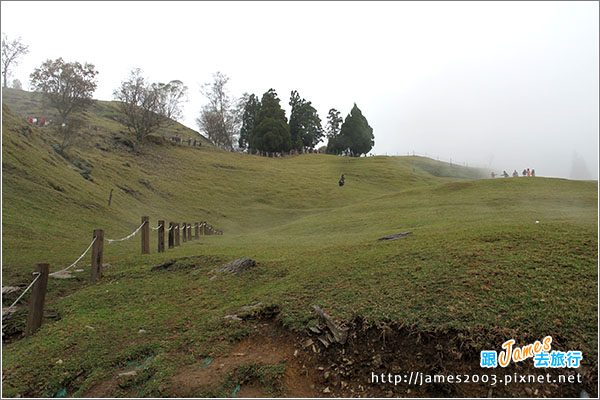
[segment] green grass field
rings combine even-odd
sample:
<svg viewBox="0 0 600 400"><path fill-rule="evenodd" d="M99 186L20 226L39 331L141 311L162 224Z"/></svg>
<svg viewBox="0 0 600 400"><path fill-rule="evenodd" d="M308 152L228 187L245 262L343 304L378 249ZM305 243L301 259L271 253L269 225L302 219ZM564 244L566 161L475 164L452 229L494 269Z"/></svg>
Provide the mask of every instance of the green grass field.
<svg viewBox="0 0 600 400"><path fill-rule="evenodd" d="M88 114L101 131L82 131L82 141L68 150L69 160L56 153L50 145L58 141L50 129L33 127L17 115L35 114L42 105L30 95L26 103L15 91L4 91L2 126L2 286L29 282L35 263L50 263L52 272L71 264L91 242L93 229L104 229L106 238L122 238L139 226L142 215L149 215L153 227L158 220L195 222L207 221L225 234L204 237L158 255L155 233L151 233L151 255L141 255L139 237L122 243L104 244L104 262L112 264L99 284L89 285L89 255L80 264L80 280L49 280L46 308L58 311L60 320L47 320L34 336L3 344L3 396L53 396L65 387L69 396L80 396L131 362L152 355L155 359L138 396L169 396L175 393L168 380L181 366L220 351L249 332L243 325L225 322L222 317L246 305L262 302L279 310L276 319L289 329L301 332L316 321L311 306L318 303L340 322L359 317L371 325L395 323L421 332L459 331L472 338L475 347L498 346L499 333L525 344L551 334L562 348L582 350L586 367L597 371L598 213L597 182L541 178L482 179L484 172L418 157L386 157L352 158L313 154L276 159L224 152L206 145L199 149L158 142L146 143L140 156L115 143L113 133L124 129L105 114L115 105L100 101ZM210 280L212 269L239 257L251 257L259 263L256 269L239 275ZM150 271L150 267L173 258L198 257L178 262L172 271ZM397 241L381 242L377 238L409 230L413 234ZM90 170L91 181L81 176L81 163ZM347 184L340 188L336 181L344 172ZM110 395L130 394L121 387ZM111 207L107 205L110 189L114 189ZM13 318L25 318L24 309Z"/></svg>

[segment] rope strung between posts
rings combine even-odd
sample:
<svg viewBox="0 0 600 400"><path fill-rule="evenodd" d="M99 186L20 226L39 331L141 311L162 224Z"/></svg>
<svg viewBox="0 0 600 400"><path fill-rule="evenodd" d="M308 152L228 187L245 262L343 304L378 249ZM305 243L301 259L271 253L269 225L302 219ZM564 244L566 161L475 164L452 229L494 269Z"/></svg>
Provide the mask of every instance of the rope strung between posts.
<svg viewBox="0 0 600 400"><path fill-rule="evenodd" d="M66 271L76 265L87 253L95 242L97 238L98 237L94 237L94 238L88 247L78 259L69 266L65 268L62 270L54 272L49 274L49 276L53 276L65 271Z"/></svg>
<svg viewBox="0 0 600 400"><path fill-rule="evenodd" d="M154 231L155 231L161 228L162 226L162 224L156 227L149 227Z"/></svg>
<svg viewBox="0 0 600 400"><path fill-rule="evenodd" d="M15 305L24 295L33 285L41 275L41 273L39 272L35 272L32 274L37 275L30 284L21 294L13 303L12 305L8 307L6 311L8 311L12 309Z"/></svg>
<svg viewBox="0 0 600 400"><path fill-rule="evenodd" d="M167 230L166 228L167 231L171 231L173 227L174 226L170 226Z"/></svg>
<svg viewBox="0 0 600 400"><path fill-rule="evenodd" d="M138 232L146 222L145 220L134 232L127 236L121 239L105 239L108 243L124 241L129 239L136 235Z"/></svg>

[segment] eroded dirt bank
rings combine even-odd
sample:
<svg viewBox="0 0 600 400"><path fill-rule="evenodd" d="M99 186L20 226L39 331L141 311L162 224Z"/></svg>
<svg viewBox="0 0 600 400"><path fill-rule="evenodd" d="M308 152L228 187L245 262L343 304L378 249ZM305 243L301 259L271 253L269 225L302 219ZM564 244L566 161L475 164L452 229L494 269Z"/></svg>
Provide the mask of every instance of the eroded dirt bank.
<svg viewBox="0 0 600 400"><path fill-rule="evenodd" d="M236 344L224 354L213 358L209 366L204 361L180 369L171 380L171 395L182 397L204 395L228 389L235 397L269 397L273 396L294 397L579 397L583 389L592 397L597 396L596 370L585 365L577 369L534 369L532 359L505 368L485 369L479 367L479 351L472 346L472 339L459 332L419 332L396 326L367 326L358 318L350 324L347 342L343 345L336 342L326 347L318 338L318 334L309 330L305 333L290 332L272 318L256 320L251 319L240 322L252 326L251 334ZM527 380L550 373L551 383L520 382L520 376L525 376ZM257 368L273 368L280 365L279 373L266 378ZM574 383L557 383L561 375L574 375ZM454 375L454 383L440 381L442 375L447 380L449 375ZM582 383L578 383L576 373L580 374ZM457 375L461 375L461 383L456 383ZM400 376L401 382L396 384L396 375ZM509 375L511 382L504 384ZM327 331L323 324L320 331ZM431 383L426 382L429 375Z"/></svg>

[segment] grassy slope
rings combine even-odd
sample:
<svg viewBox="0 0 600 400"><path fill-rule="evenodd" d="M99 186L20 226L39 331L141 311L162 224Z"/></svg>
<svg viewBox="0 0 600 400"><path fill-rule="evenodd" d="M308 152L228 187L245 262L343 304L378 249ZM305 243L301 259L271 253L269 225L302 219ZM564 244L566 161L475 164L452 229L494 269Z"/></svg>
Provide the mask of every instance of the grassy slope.
<svg viewBox="0 0 600 400"><path fill-rule="evenodd" d="M2 88L2 102L8 106L13 112L25 118L30 116L41 117L48 119L58 120L58 113L44 101L42 93L24 91L10 88ZM86 111L82 113L82 119L90 126L98 128L103 133L125 131L127 130L114 120L118 115L118 106L113 102L95 100L90 108ZM183 139L201 140L203 145L211 145L209 141L197 132L179 123L176 122L167 128L159 130L155 135L167 137L177 136Z"/></svg>
<svg viewBox="0 0 600 400"><path fill-rule="evenodd" d="M90 286L84 281L50 281L47 307L60 311L62 320L46 322L37 335L3 347L4 394L52 395L62 387L68 387L70 395L79 393L129 362L150 354L157 355L144 395L169 395L166 377L180 364L219 350L220 337L233 338L244 333L242 327L221 322L223 315L258 300L281 307L280 320L297 329L311 322L310 304L318 303L337 318L348 319L357 314L374 323L396 321L425 330L456 328L469 332L483 346L487 339L480 333L499 330L523 343L550 334L566 349L581 349L591 366L596 364L597 326L597 183L538 178L532 179L457 180L473 177L473 170L416 157L378 157L357 159L320 155L269 159L202 148L146 145L144 155L137 157L123 150L103 151L111 139L102 132L90 135L69 154L92 165L91 182L82 178L74 166L51 150L52 134L31 127L3 107L3 284L28 281L34 263L50 262L54 271L69 264L86 248L94 228L104 228L108 238L123 237L138 226L141 215L150 215L153 227L159 218L176 221L208 221L226 233L222 236L207 237L159 255L155 253L156 239L151 237L152 255L141 257L137 238L121 244L105 244L105 261L114 265L100 284ZM252 273L208 281L210 269L243 255L257 259L259 267ZM149 267L169 258L206 255L195 267L203 272L194 276L182 261L180 271L150 272ZM377 237L410 230L414 234L400 241L376 242ZM115 189L112 207L106 206L110 187ZM340 173L346 173L346 186L336 186ZM54 363L59 359L66 361L59 367ZM139 182L149 181L151 189Z"/></svg>

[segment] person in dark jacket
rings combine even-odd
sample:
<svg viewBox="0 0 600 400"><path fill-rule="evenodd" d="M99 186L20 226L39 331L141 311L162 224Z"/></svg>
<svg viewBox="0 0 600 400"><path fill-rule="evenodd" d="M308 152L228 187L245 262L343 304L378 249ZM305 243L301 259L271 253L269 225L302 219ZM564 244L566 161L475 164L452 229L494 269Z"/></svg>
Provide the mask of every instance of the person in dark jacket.
<svg viewBox="0 0 600 400"><path fill-rule="evenodd" d="M342 174L340 179L338 183L339 183L339 186L343 186L345 182L344 183L345 177L344 179L344 174Z"/></svg>

